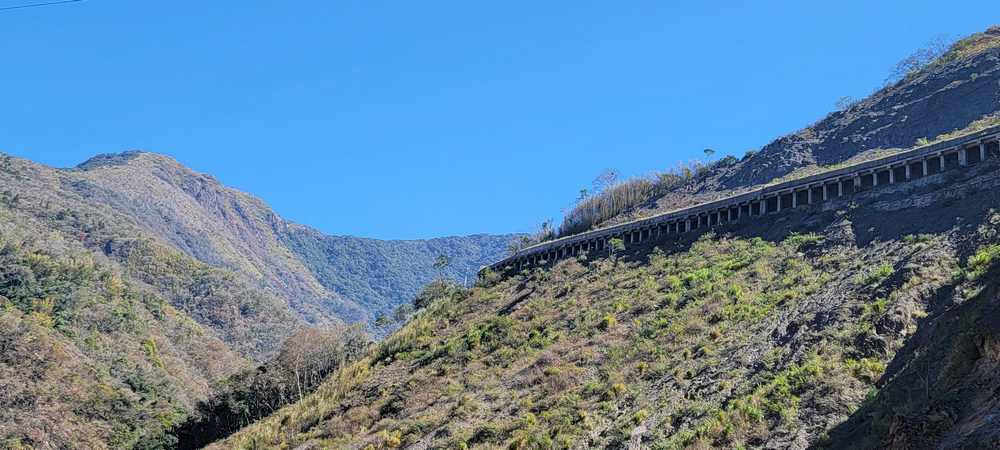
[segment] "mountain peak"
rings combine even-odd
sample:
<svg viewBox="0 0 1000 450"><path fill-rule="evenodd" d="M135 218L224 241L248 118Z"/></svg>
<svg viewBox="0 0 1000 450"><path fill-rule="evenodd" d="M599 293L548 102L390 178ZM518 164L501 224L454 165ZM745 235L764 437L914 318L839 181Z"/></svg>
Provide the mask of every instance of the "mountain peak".
<svg viewBox="0 0 1000 450"><path fill-rule="evenodd" d="M106 166L114 166L123 165L127 163L145 152L137 150L130 150L120 153L110 153L100 154L92 157L74 167L75 170L87 171Z"/></svg>

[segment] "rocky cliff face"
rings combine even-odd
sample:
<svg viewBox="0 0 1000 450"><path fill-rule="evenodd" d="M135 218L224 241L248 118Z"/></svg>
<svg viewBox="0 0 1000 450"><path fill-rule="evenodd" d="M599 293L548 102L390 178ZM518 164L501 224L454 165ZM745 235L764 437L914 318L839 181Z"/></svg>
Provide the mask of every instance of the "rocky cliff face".
<svg viewBox="0 0 1000 450"><path fill-rule="evenodd" d="M930 67L882 89L843 111L837 111L801 131L777 139L763 148L758 154L719 177L719 184L725 189L767 183L804 167L836 165L865 154L882 150L911 148L921 138L933 140L936 136L963 129L973 122L1000 110L1000 48L994 48L975 57ZM999 30L990 33L1000 35Z"/></svg>
<svg viewBox="0 0 1000 450"><path fill-rule="evenodd" d="M826 166L834 166L916 146L919 140L933 141L939 136L962 130L979 121L993 125L1000 122L1000 47L991 47L972 56L927 67L883 88L844 110L834 112L804 129L776 139L762 148L760 152L729 167L718 169L705 178L691 182L669 193L657 197L602 226L606 226L669 211L741 192L751 187L767 184L779 179L817 171ZM1000 39L1000 27L995 27L970 39L978 42L983 40L993 43Z"/></svg>

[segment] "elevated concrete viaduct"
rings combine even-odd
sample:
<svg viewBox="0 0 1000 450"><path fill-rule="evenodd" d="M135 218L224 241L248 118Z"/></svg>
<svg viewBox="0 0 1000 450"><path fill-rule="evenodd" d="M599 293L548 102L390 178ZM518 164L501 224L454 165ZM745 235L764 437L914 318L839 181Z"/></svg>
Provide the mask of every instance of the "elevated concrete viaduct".
<svg viewBox="0 0 1000 450"><path fill-rule="evenodd" d="M859 191L884 185L900 183L977 164L990 159L1000 159L1000 125L978 132L873 160L774 185L768 185L751 192L612 227L561 238L526 248L509 257L483 268L495 271L518 270L552 263L566 257L607 250L611 239L620 239L626 244L635 244L661 235L679 234L734 221L833 200L854 194Z"/></svg>

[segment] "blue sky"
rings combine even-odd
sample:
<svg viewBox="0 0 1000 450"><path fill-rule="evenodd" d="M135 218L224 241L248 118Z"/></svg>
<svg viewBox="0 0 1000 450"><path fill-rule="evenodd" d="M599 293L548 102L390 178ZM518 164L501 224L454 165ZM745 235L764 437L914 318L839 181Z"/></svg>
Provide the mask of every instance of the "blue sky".
<svg viewBox="0 0 1000 450"><path fill-rule="evenodd" d="M841 96L865 97L883 82L889 67L936 36L972 34L1000 22L1000 1L820 1L588 2L579 1L407 2L244 2L87 0L58 6L0 11L0 151L58 167L73 166L93 155L135 149L166 154L199 171L213 174L226 184L262 197L282 216L330 234L348 234L385 239L525 231L545 219L554 218L606 167L634 176L695 157L706 147L737 156L821 119ZM0 0L0 7L32 2Z"/></svg>

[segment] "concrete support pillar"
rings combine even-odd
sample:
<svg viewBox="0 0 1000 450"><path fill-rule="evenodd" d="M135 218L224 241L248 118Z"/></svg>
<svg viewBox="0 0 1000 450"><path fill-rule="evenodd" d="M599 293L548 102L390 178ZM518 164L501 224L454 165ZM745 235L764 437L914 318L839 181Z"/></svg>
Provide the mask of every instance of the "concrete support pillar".
<svg viewBox="0 0 1000 450"><path fill-rule="evenodd" d="M986 161L986 148L984 143L980 143L979 145L980 157L980 161Z"/></svg>
<svg viewBox="0 0 1000 450"><path fill-rule="evenodd" d="M891 167L889 167L889 184L891 184L896 183L895 176L895 170Z"/></svg>
<svg viewBox="0 0 1000 450"><path fill-rule="evenodd" d="M929 163L927 159L923 159L922 161L923 171L924 176L930 175L929 170Z"/></svg>
<svg viewBox="0 0 1000 450"><path fill-rule="evenodd" d="M828 188L826 184L824 184L823 187L822 192L823 200L825 201L829 200Z"/></svg>
<svg viewBox="0 0 1000 450"><path fill-rule="evenodd" d="M777 196L777 205L776 212L780 212L782 209L782 200L780 192Z"/></svg>
<svg viewBox="0 0 1000 450"><path fill-rule="evenodd" d="M685 223L685 227L684 231L686 232L690 232L692 227L691 225L691 221L690 220L686 220Z"/></svg>
<svg viewBox="0 0 1000 450"><path fill-rule="evenodd" d="M797 201L797 193L793 190L791 194L792 200L791 208L795 208L798 206Z"/></svg>
<svg viewBox="0 0 1000 450"><path fill-rule="evenodd" d="M844 195L844 185L843 181L839 181L837 182L838 188L838 196L841 197Z"/></svg>
<svg viewBox="0 0 1000 450"><path fill-rule="evenodd" d="M809 188L807 192L807 204L811 204L814 202L813 195L813 189L811 188Z"/></svg>
<svg viewBox="0 0 1000 450"><path fill-rule="evenodd" d="M872 171L873 185L873 187L877 187L879 184L878 176L877 171Z"/></svg>
<svg viewBox="0 0 1000 450"><path fill-rule="evenodd" d="M968 159L967 150L963 148L958 151L959 163L960 166L964 166L968 165Z"/></svg>
<svg viewBox="0 0 1000 450"><path fill-rule="evenodd" d="M943 172L946 170L946 160L944 155L942 153L939 157L940 161L940 171Z"/></svg>
<svg viewBox="0 0 1000 450"><path fill-rule="evenodd" d="M908 163L905 166L905 175L907 179L911 179L912 178L911 165L912 164Z"/></svg>

